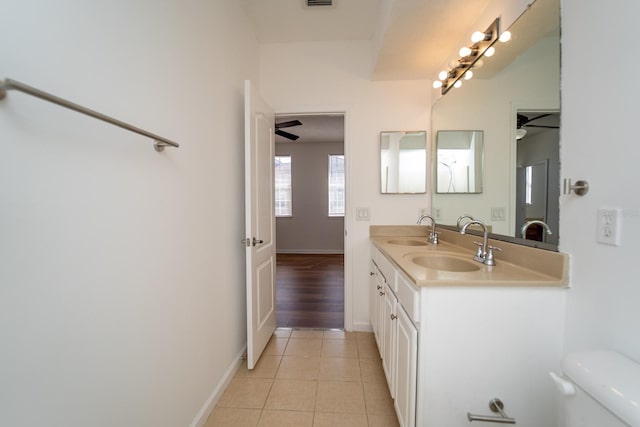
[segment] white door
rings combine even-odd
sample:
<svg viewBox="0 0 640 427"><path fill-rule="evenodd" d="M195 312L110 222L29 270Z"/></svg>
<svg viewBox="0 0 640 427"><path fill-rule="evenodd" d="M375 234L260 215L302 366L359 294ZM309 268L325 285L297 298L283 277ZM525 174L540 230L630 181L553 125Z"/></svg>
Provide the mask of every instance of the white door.
<svg viewBox="0 0 640 427"><path fill-rule="evenodd" d="M262 99L250 81L245 81L245 221L246 273L247 313L247 361L248 369L253 369L274 331L276 327L275 271L276 265L274 195L274 114L271 109Z"/></svg>

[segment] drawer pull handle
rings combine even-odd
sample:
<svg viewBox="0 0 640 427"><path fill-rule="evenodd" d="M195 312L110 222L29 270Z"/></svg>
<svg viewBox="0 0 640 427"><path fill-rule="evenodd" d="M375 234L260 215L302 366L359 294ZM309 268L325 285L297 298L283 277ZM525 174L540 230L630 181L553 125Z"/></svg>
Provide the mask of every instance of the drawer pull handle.
<svg viewBox="0 0 640 427"><path fill-rule="evenodd" d="M393 314L390 315L391 320L393 320L397 319L397 316Z"/></svg>

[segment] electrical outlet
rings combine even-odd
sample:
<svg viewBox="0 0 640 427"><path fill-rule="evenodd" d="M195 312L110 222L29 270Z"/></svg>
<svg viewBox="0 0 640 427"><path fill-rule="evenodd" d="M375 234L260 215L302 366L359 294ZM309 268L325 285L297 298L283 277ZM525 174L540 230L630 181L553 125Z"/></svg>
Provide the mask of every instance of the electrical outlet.
<svg viewBox="0 0 640 427"><path fill-rule="evenodd" d="M618 208L602 208L597 210L597 242L600 243L615 246L620 246L621 242L621 231L622 209Z"/></svg>
<svg viewBox="0 0 640 427"><path fill-rule="evenodd" d="M419 217L425 215L429 215L429 212L427 208L420 208L419 211L418 217L419 215Z"/></svg>
<svg viewBox="0 0 640 427"><path fill-rule="evenodd" d="M436 220L438 220L442 219L442 208L435 208L433 209L434 213L434 216Z"/></svg>

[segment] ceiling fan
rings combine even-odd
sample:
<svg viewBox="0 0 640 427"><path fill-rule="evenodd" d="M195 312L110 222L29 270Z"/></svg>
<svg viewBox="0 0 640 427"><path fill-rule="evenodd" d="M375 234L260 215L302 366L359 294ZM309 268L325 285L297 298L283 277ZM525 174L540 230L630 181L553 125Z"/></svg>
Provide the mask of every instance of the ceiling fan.
<svg viewBox="0 0 640 427"><path fill-rule="evenodd" d="M285 128L303 125L299 120L292 120L275 124L275 134L283 137L293 141L297 140L300 137L298 136L285 131L281 130L281 128Z"/></svg>
<svg viewBox="0 0 640 427"><path fill-rule="evenodd" d="M559 129L559 126L555 125L542 125L532 124L531 122L553 115L552 113L543 114L533 117L529 118L523 114L517 113L517 118L516 139L519 140L523 138L527 133L527 127L534 128Z"/></svg>
<svg viewBox="0 0 640 427"><path fill-rule="evenodd" d="M542 118L553 115L550 113L542 114L535 117L530 118L522 114L517 114L517 128L528 127L546 128L553 129L557 129L560 127L556 125L541 125L531 124L531 122L535 121Z"/></svg>

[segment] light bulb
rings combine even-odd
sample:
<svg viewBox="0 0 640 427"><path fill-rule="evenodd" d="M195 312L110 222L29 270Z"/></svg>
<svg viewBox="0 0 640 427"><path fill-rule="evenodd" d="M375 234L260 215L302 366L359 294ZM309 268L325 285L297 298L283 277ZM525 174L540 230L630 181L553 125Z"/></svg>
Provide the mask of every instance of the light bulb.
<svg viewBox="0 0 640 427"><path fill-rule="evenodd" d="M462 86L462 82L459 80L455 82L453 86L455 88L460 88Z"/></svg>
<svg viewBox="0 0 640 427"><path fill-rule="evenodd" d="M438 88L442 87L443 83L443 82L439 80L435 80L432 85L434 89L438 89Z"/></svg>
<svg viewBox="0 0 640 427"><path fill-rule="evenodd" d="M493 56L495 52L495 50L493 46L491 46L484 52L484 56L489 57Z"/></svg>
<svg viewBox="0 0 640 427"><path fill-rule="evenodd" d="M447 71L442 71L438 74L438 78L441 80L446 80L449 74Z"/></svg>
<svg viewBox="0 0 640 427"><path fill-rule="evenodd" d="M484 33L480 31L477 31L472 34L471 39L473 43L476 43L485 39L485 33Z"/></svg>
<svg viewBox="0 0 640 427"><path fill-rule="evenodd" d="M470 70L468 70L464 75L464 79L466 80L470 80L473 76L473 72Z"/></svg>
<svg viewBox="0 0 640 427"><path fill-rule="evenodd" d="M466 57L470 55L472 51L471 50L469 47L462 47L459 51L459 55L462 57Z"/></svg>
<svg viewBox="0 0 640 427"><path fill-rule="evenodd" d="M499 41L504 43L510 41L512 36L510 31L505 31L500 35L499 40Z"/></svg>

